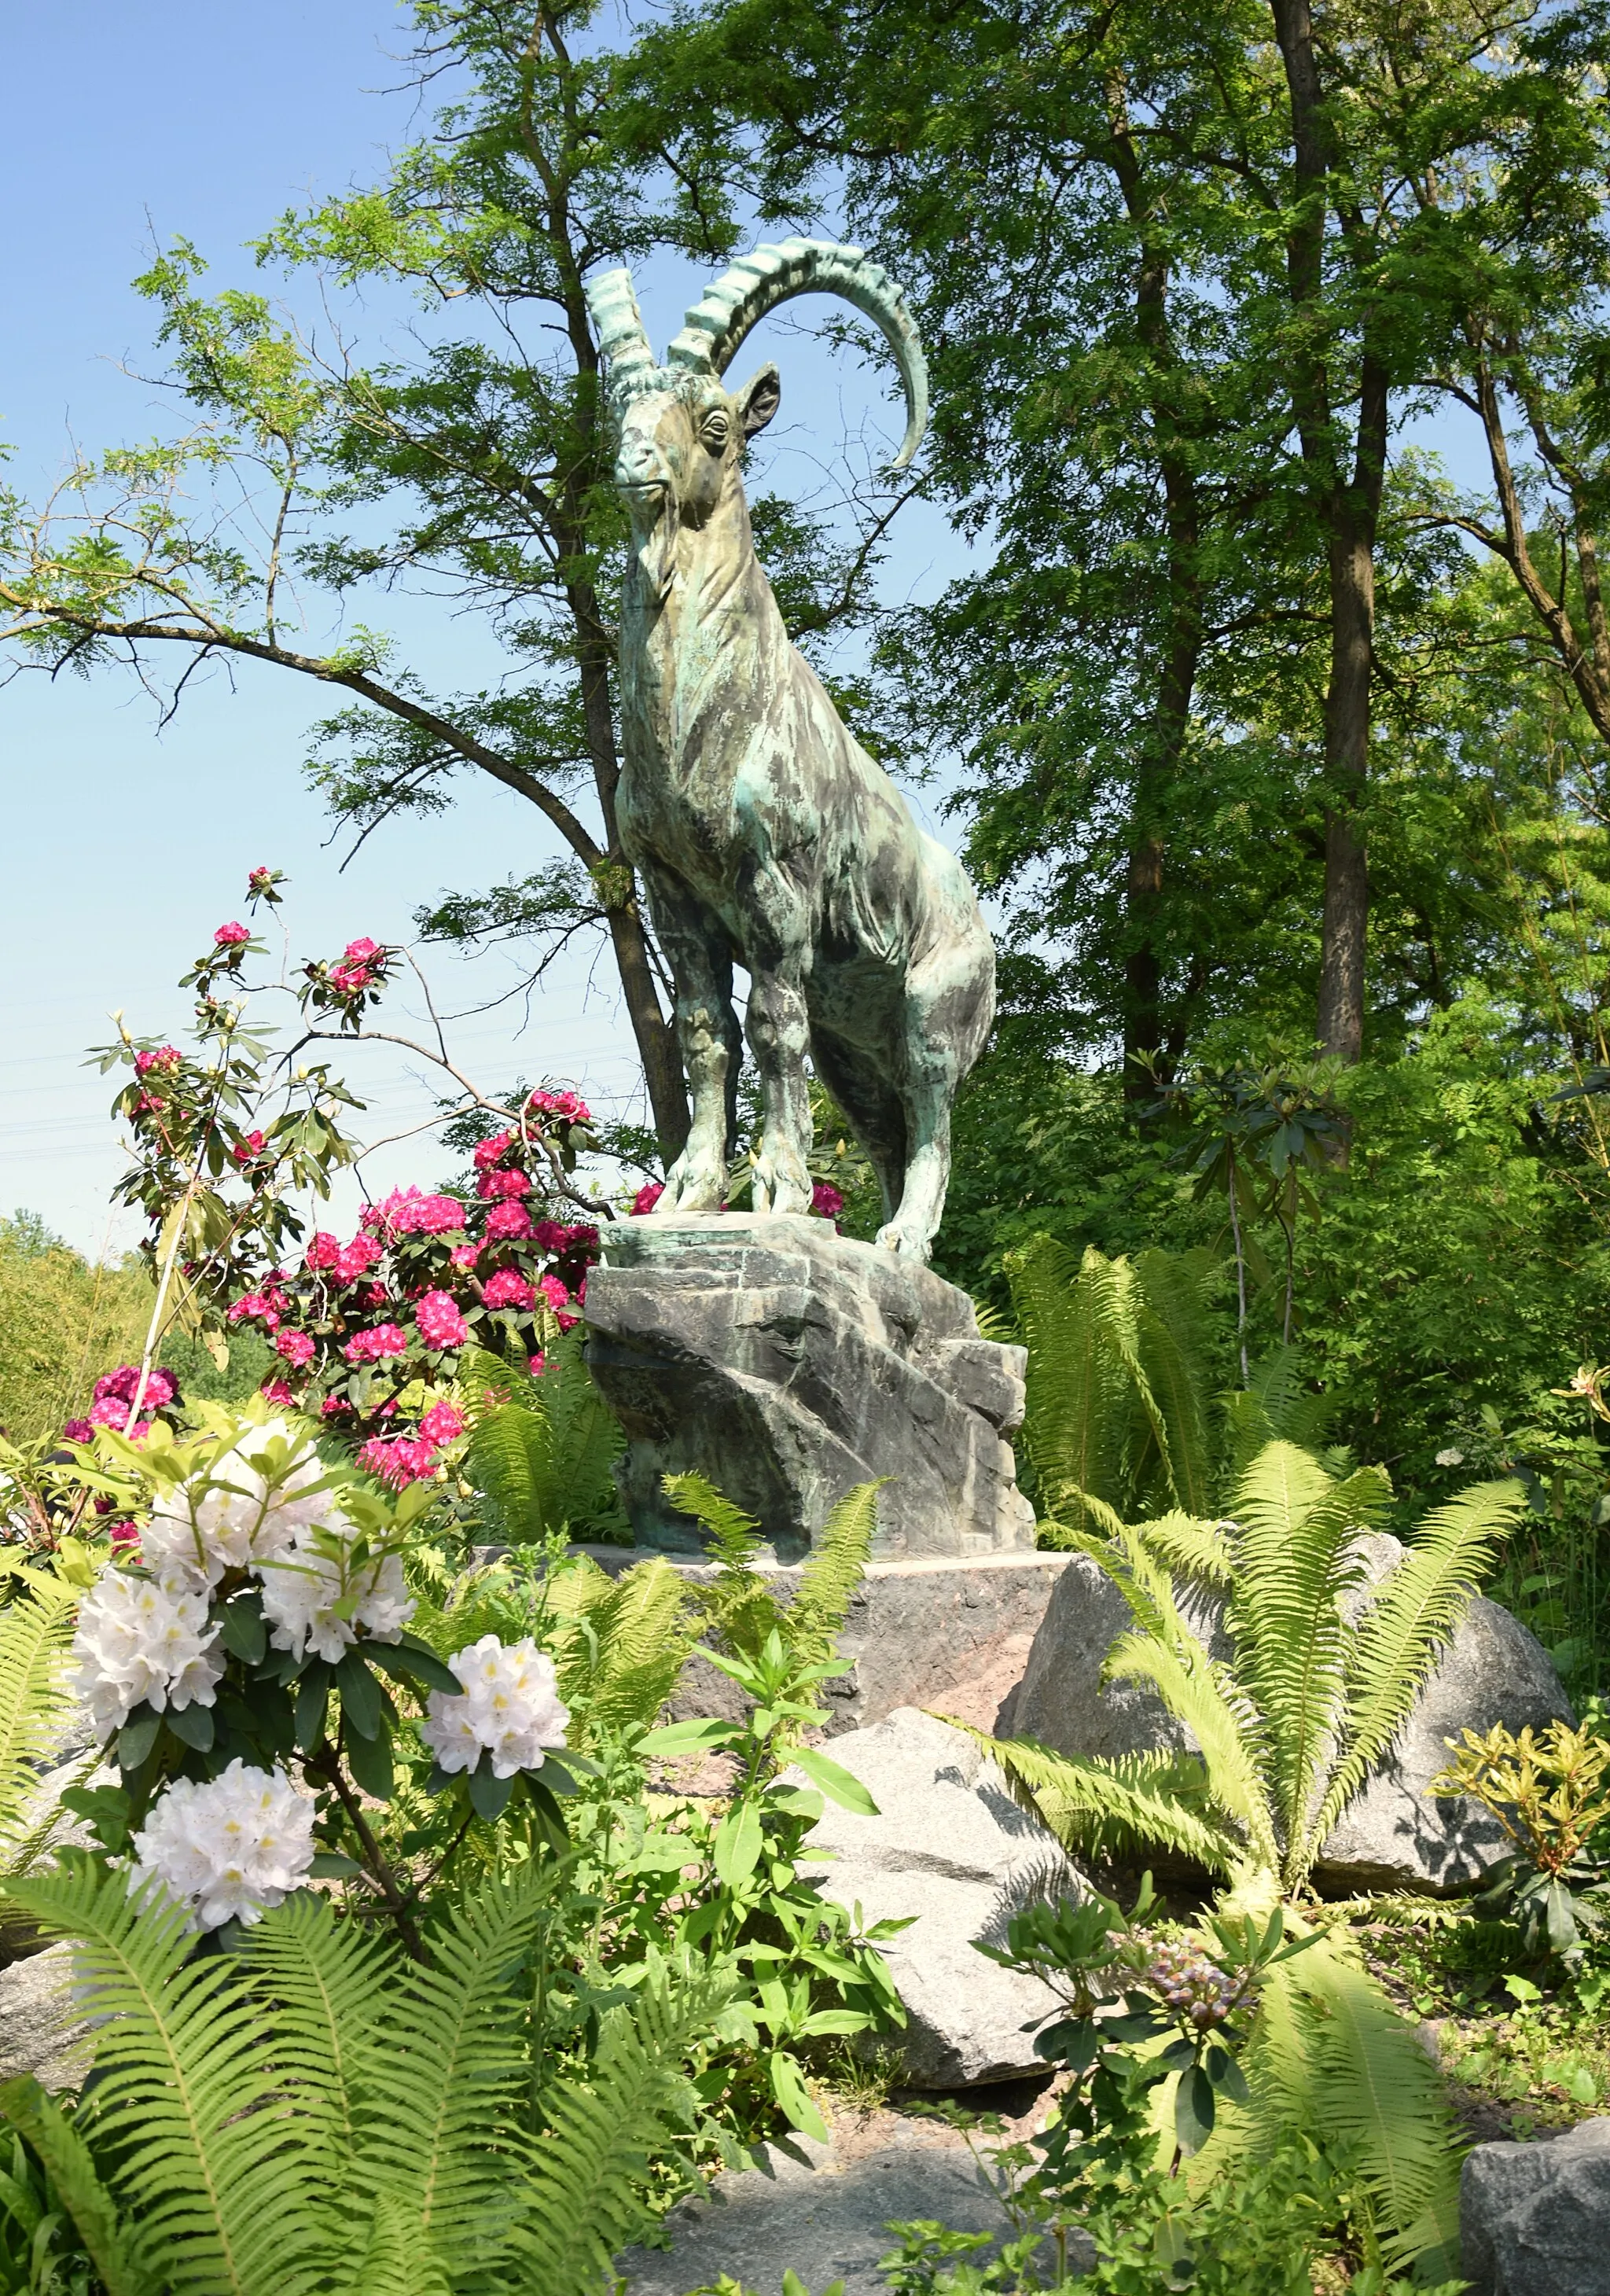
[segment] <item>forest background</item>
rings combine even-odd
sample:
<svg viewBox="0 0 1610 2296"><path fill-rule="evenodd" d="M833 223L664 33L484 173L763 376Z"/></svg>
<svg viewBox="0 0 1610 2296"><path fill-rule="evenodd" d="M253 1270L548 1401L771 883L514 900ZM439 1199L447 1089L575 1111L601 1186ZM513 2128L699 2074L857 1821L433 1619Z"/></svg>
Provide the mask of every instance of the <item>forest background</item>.
<svg viewBox="0 0 1610 2296"><path fill-rule="evenodd" d="M369 849L442 851L461 810L494 787L508 875L421 898L419 929L445 953L513 947L527 971L599 959L644 1084L636 1153L673 1153L686 1119L658 958L614 836L613 603L623 537L581 281L603 264L638 269L652 327L755 235L802 228L870 246L907 289L930 353L936 419L912 501L889 490L874 422L811 490L770 463L752 477L759 545L790 623L862 738L939 817L991 901L1003 955L1001 1021L963 1101L942 1271L1000 1306L1003 1255L1041 1228L1108 1252L1209 1244L1222 1253L1222 1379L1234 1382L1238 1262L1253 1362L1290 1333L1341 1442L1384 1464L1416 1505L1503 1463L1529 1474L1534 1522L1502 1588L1589 1687L1605 1644L1603 1423L1573 1374L1598 1357L1606 1294L1610 651L1595 546L1610 487L1604 7L1246 4L1187 9L737 0L626 22L584 7L428 4L384 27L407 119L384 166L345 193L264 215L249 250L161 234L139 283L173 389L161 439L82 449L64 487L4 498L0 613L19 669L93 672L103 708L217 668L315 697L306 775L323 806ZM4 1411L61 1348L22 1336L58 1294L100 1316L119 1287L22 1219L4 1230ZM843 440L829 375L871 348L836 317L781 349L823 455ZM241 874L297 790L290 750L252 767ZM938 583L888 579L911 521L955 536ZM192 898L183 862L162 901Z"/></svg>

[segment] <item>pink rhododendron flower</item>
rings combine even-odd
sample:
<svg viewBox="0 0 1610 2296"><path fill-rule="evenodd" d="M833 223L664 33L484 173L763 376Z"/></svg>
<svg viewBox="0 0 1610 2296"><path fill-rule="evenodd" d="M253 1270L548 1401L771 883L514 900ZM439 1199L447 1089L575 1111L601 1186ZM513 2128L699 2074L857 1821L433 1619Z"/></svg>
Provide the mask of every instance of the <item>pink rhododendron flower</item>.
<svg viewBox="0 0 1610 2296"><path fill-rule="evenodd" d="M261 865L249 872L248 882L249 895L260 898L274 889L276 874L267 865Z"/></svg>
<svg viewBox="0 0 1610 2296"><path fill-rule="evenodd" d="M496 1168L482 1171L477 1182L477 1193L482 1200L522 1197L530 1193L532 1183L527 1173L516 1168Z"/></svg>
<svg viewBox="0 0 1610 2296"><path fill-rule="evenodd" d="M94 1439L94 1425L89 1419L72 1419L65 1423L61 1431L62 1439L71 1442L87 1442Z"/></svg>
<svg viewBox="0 0 1610 2296"><path fill-rule="evenodd" d="M336 1237L328 1232L315 1232L305 1256L304 1266L311 1273L338 1267L342 1249Z"/></svg>
<svg viewBox="0 0 1610 2296"><path fill-rule="evenodd" d="M483 1301L488 1308L515 1308L524 1309L535 1305L535 1294L532 1284L515 1270L502 1270L492 1275L484 1286Z"/></svg>
<svg viewBox="0 0 1610 2296"><path fill-rule="evenodd" d="M166 1103L161 1096L141 1092L133 1103L131 1112L135 1117L150 1112L161 1111Z"/></svg>
<svg viewBox="0 0 1610 2296"><path fill-rule="evenodd" d="M472 1160L477 1172L483 1172L494 1166L518 1136L513 1130L506 1130L478 1144L474 1150Z"/></svg>
<svg viewBox="0 0 1610 2296"><path fill-rule="evenodd" d="M291 1390L283 1379L277 1376L271 1376L262 1383L259 1391L264 1398L279 1406L294 1406L296 1399Z"/></svg>
<svg viewBox="0 0 1610 2296"><path fill-rule="evenodd" d="M468 1270L473 1268L479 1256L479 1246L473 1242L468 1242L452 1248L449 1254L450 1260L454 1267L462 1270Z"/></svg>
<svg viewBox="0 0 1610 2296"><path fill-rule="evenodd" d="M134 1062L135 1073L142 1079L152 1074L176 1072L182 1062L182 1055L178 1049L171 1046L164 1046L157 1048L137 1052Z"/></svg>
<svg viewBox="0 0 1610 2296"><path fill-rule="evenodd" d="M277 1330L281 1318L278 1305L274 1296L266 1292L254 1292L244 1295L232 1303L227 1312L228 1320L233 1324L250 1320L260 1321L268 1332Z"/></svg>
<svg viewBox="0 0 1610 2296"><path fill-rule="evenodd" d="M633 1201L632 1211L634 1216L643 1216L652 1211L664 1193L664 1183L649 1182L639 1189Z"/></svg>
<svg viewBox="0 0 1610 2296"><path fill-rule="evenodd" d="M818 1182L813 1185L810 1209L813 1214L830 1219L835 1219L843 1210L844 1198L840 1191L829 1183Z"/></svg>
<svg viewBox="0 0 1610 2296"><path fill-rule="evenodd" d="M388 1439L373 1437L362 1445L357 1455L359 1464L399 1489L431 1473L435 1456L431 1445L408 1437Z"/></svg>
<svg viewBox="0 0 1610 2296"><path fill-rule="evenodd" d="M344 1285L355 1283L378 1263L382 1256L382 1248L373 1236L360 1232L350 1242L340 1250L333 1265L333 1271L339 1283Z"/></svg>
<svg viewBox="0 0 1610 2296"><path fill-rule="evenodd" d="M329 977L331 986L341 995L355 995L369 986L373 976L368 966L350 964L343 962L331 967Z"/></svg>
<svg viewBox="0 0 1610 2296"><path fill-rule="evenodd" d="M310 1335L303 1332L292 1330L282 1332L274 1342L276 1352L293 1367L302 1368L313 1360L316 1352L315 1342Z"/></svg>
<svg viewBox="0 0 1610 2296"><path fill-rule="evenodd" d="M135 1442L143 1441L151 1431L154 1422L149 1418L130 1423L122 1431L129 1440Z"/></svg>
<svg viewBox="0 0 1610 2296"><path fill-rule="evenodd" d="M264 1132L255 1129L236 1144L230 1152L232 1158L238 1165L244 1166L264 1152L266 1144Z"/></svg>
<svg viewBox="0 0 1610 2296"><path fill-rule="evenodd" d="M466 1224L464 1204L457 1199L442 1194L423 1194L415 1185L405 1191L395 1191L378 1205L368 1206L361 1217L361 1226L373 1233L388 1228L396 1234L443 1234L462 1229Z"/></svg>
<svg viewBox="0 0 1610 2296"><path fill-rule="evenodd" d="M546 1368L546 1360L543 1353L539 1350L531 1355L528 1361L528 1373L535 1379L542 1376Z"/></svg>
<svg viewBox="0 0 1610 2296"><path fill-rule="evenodd" d="M233 948L248 942L250 938L249 929L238 922L229 922L217 929L213 937L215 944L220 947Z"/></svg>
<svg viewBox="0 0 1610 2296"><path fill-rule="evenodd" d="M92 1405L88 1416L92 1425L107 1427L120 1431L127 1426L129 1416L129 1405L119 1398L109 1395L98 1398Z"/></svg>
<svg viewBox="0 0 1610 2296"><path fill-rule="evenodd" d="M347 1342L343 1350L346 1360L354 1364L388 1359L406 1355L407 1340L400 1327L393 1323L381 1324L356 1333Z"/></svg>
<svg viewBox="0 0 1610 2296"><path fill-rule="evenodd" d="M438 1447L455 1439L463 1431L466 1423L463 1412L450 1403L443 1401L435 1405L422 1415L418 1433L423 1441Z"/></svg>
<svg viewBox="0 0 1610 2296"><path fill-rule="evenodd" d="M550 1272L540 1278L539 1289L550 1306L557 1311L569 1307L571 1300L570 1292L561 1280Z"/></svg>
<svg viewBox="0 0 1610 2296"><path fill-rule="evenodd" d="M497 1202L488 1214L486 1226L486 1236L488 1241L504 1241L528 1238L533 1233L530 1217L524 1204L517 1199L505 1199Z"/></svg>
<svg viewBox="0 0 1610 2296"><path fill-rule="evenodd" d="M416 1303L415 1315L418 1326L428 1345L434 1349L445 1349L462 1346L468 1338L468 1327L459 1308L448 1292L438 1290L426 1292Z"/></svg>
<svg viewBox="0 0 1610 2296"><path fill-rule="evenodd" d="M321 1415L327 1420L349 1414L352 1407L345 1397L331 1396L325 1398L321 1406Z"/></svg>
<svg viewBox="0 0 1610 2296"><path fill-rule="evenodd" d="M556 1093L539 1087L528 1095L527 1106L574 1123L587 1123L592 1121L591 1112L586 1104L575 1091L566 1090Z"/></svg>
<svg viewBox="0 0 1610 2296"><path fill-rule="evenodd" d="M381 954L380 945L367 937L356 939L346 946L344 956L348 963L364 964Z"/></svg>
<svg viewBox="0 0 1610 2296"><path fill-rule="evenodd" d="M364 1304L371 1310L388 1305L390 1296L384 1283L375 1283L367 1287L363 1296Z"/></svg>
<svg viewBox="0 0 1610 2296"><path fill-rule="evenodd" d="M113 1548L124 1552L134 1550L136 1557L140 1541L139 1527L132 1521L125 1520L111 1524L109 1529L109 1538Z"/></svg>

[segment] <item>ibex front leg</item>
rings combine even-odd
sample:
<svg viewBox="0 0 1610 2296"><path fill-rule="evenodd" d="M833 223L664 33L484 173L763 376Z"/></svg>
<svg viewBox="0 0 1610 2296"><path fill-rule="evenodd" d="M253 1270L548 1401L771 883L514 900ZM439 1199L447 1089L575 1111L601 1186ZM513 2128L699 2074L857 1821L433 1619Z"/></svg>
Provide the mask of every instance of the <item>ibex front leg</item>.
<svg viewBox="0 0 1610 2296"><path fill-rule="evenodd" d="M670 1168L657 1211L719 1212L725 1196L731 1144L735 1129L737 1082L741 1056L741 1036L731 1002L732 970L731 949L723 926L677 881L662 873L644 871L655 926L673 975L678 1037L691 1092L691 1122L687 1143Z"/></svg>
<svg viewBox="0 0 1610 2296"><path fill-rule="evenodd" d="M797 1213L809 1211L813 1190L807 1161L813 1136L805 1063L809 1041L806 1007L797 964L754 972L747 1014L747 1034L761 1081L764 1115L762 1138L754 1169L754 1208L757 1212Z"/></svg>

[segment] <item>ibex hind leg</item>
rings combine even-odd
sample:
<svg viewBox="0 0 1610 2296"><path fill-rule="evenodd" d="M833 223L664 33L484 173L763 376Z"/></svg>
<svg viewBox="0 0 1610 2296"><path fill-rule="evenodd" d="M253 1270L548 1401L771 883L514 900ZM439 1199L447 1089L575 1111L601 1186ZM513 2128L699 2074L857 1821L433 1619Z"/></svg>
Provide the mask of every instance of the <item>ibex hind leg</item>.
<svg viewBox="0 0 1610 2296"><path fill-rule="evenodd" d="M906 1116L890 1076L887 1060L880 1062L868 1053L816 1028L812 1034L812 1055L819 1076L843 1111L850 1131L870 1162L881 1191L885 1222L893 1219L903 1191L906 1160Z"/></svg>
<svg viewBox="0 0 1610 2296"><path fill-rule="evenodd" d="M906 1128L907 1154L898 1206L877 1235L879 1245L926 1262L943 1215L951 1169L951 1123L955 1095L984 1045L993 1015L993 951L980 925L977 947L969 939L945 946L909 977L902 1017L903 1037L898 1078Z"/></svg>

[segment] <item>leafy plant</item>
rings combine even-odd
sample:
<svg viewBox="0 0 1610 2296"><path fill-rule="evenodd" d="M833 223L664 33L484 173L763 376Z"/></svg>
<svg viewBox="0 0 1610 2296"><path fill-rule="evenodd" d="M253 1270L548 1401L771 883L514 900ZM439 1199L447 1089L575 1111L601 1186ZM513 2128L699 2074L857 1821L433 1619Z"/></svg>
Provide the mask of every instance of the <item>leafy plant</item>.
<svg viewBox="0 0 1610 2296"><path fill-rule="evenodd" d="M583 2074L566 2071L527 2020L519 1979L564 1869L559 1861L533 1862L471 1892L432 1930L430 1965L420 1967L305 1892L266 1915L236 1956L196 1957L180 1910L131 1897L127 1882L73 1853L61 1873L17 1884L20 1899L41 1923L76 1941L82 1980L99 2014L94 2103L71 2119L29 2079L0 2087L0 2110L51 2162L73 2158L77 2181L57 2185L113 2296L403 2296L404 2291L450 2296L495 2283L512 2296L574 2296L601 2286L612 2255L644 2225L650 2153L689 2112L681 2060L726 2006L731 1981L721 1970L654 1966L631 1999L601 2012L599 2044Z"/></svg>
<svg viewBox="0 0 1610 2296"><path fill-rule="evenodd" d="M1207 1411L1211 1355L1206 1300L1216 1259L1206 1249L1177 1255L1153 1250L1109 1260L1091 1245L1078 1258L1063 1242L1042 1234L1006 1257L1017 1321L1028 1349L1027 1403L1022 1439L1032 1463L1050 1540L1069 1545L1132 1513L1171 1506L1204 1515L1212 1506Z"/></svg>
<svg viewBox="0 0 1610 2296"><path fill-rule="evenodd" d="M1181 1763L1116 1764L980 1736L1025 1796L1068 1844L1083 1845L1103 1824L1190 1852L1232 1881L1226 1912L1263 1917L1278 1900L1299 1900L1333 1826L1394 1738L1523 1499L1515 1483L1477 1486L1426 1516L1400 1561L1368 1593L1361 1534L1382 1519L1391 1491L1383 1471L1365 1468L1340 1480L1295 1445L1273 1443L1257 1456L1233 1495L1234 1521L1212 1526L1176 1518L1079 1540L1124 1594L1135 1623L1108 1654L1107 1677L1147 1683L1196 1742L1192 1793L1178 1793ZM1328 1942L1270 1985L1261 2046L1266 2098L1282 2126L1305 2128L1315 2112L1357 2143L1361 2188L1373 2195L1385 2253L1431 2249L1448 2236L1453 2205L1449 2136L1426 2063L1410 2032L1362 1972ZM1222 1595L1235 1651L1231 1663L1216 1661L1180 1611L1175 1576L1193 1578Z"/></svg>
<svg viewBox="0 0 1610 2296"><path fill-rule="evenodd" d="M623 1432L585 1368L578 1333L564 1333L548 1348L539 1377L478 1348L466 1350L460 1368L470 1431L463 1470L484 1500L486 1528L513 1544L530 1544L606 1529L615 1537L625 1528L610 1471L624 1445Z"/></svg>
<svg viewBox="0 0 1610 2296"><path fill-rule="evenodd" d="M1488 1871L1488 1886L1475 1901L1480 1911L1517 1923L1525 1952L1555 1954L1569 1965L1581 1961L1583 1938L1603 1931L1610 1901L1610 1864L1602 1847L1610 1819L1610 1742L1593 1730L1555 1722L1538 1737L1528 1725L1516 1737L1500 1723L1483 1734L1467 1727L1459 1744L1448 1741L1451 1759L1429 1787L1434 1795L1473 1797L1493 1816L1516 1849Z"/></svg>

